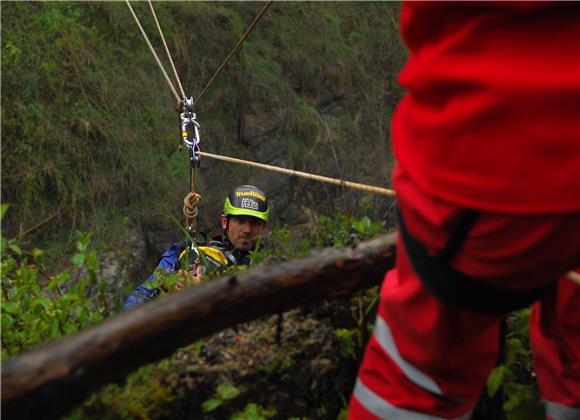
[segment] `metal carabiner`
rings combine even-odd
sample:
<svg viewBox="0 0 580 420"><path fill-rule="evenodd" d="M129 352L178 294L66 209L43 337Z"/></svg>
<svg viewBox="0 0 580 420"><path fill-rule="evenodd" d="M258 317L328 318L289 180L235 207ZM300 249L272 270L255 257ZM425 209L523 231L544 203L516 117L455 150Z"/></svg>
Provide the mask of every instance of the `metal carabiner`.
<svg viewBox="0 0 580 420"><path fill-rule="evenodd" d="M200 151L200 136L199 132L200 126L196 119L196 115L193 111L193 99L190 97L185 97L181 104L182 106L182 111L180 114L180 120L181 138L183 143L190 150L190 167L200 167L200 157L195 153Z"/></svg>
<svg viewBox="0 0 580 420"><path fill-rule="evenodd" d="M201 159L197 152L200 152L199 142L197 142L191 147L189 147L190 155L190 167L192 168L196 167L196 168L200 166Z"/></svg>

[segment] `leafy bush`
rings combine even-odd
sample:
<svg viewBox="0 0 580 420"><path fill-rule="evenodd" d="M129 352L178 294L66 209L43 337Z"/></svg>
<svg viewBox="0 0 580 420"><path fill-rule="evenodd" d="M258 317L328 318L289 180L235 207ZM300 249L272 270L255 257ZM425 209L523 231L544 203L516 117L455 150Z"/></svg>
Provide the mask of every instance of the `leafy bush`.
<svg viewBox="0 0 580 420"><path fill-rule="evenodd" d="M339 338L341 345L341 357L351 357L356 358L356 351L355 353L356 346L361 346L361 338L359 330L357 328L353 329L339 329L335 330L335 335Z"/></svg>
<svg viewBox="0 0 580 420"><path fill-rule="evenodd" d="M202 412L207 413L215 410L226 402L230 400L235 399L240 393L239 389L232 384L228 382L223 382L218 385L215 393L213 397L202 404Z"/></svg>
<svg viewBox="0 0 580 420"><path fill-rule="evenodd" d="M238 412L233 415L229 420L265 420L272 417L276 415L276 410L268 410L254 403L248 403L242 412Z"/></svg>
<svg viewBox="0 0 580 420"><path fill-rule="evenodd" d="M76 245L77 251L72 257L73 270L54 275L47 275L43 269L43 252L35 247L31 252L24 252L16 240L1 236L0 251L1 255L2 349L2 360L26 351L34 346L77 331L88 325L101 321L109 311L104 297L105 285L97 280L95 273L98 267L98 262L95 251L90 249L90 234L79 233ZM5 215L8 205L2 205L1 216Z"/></svg>
<svg viewBox="0 0 580 420"><path fill-rule="evenodd" d="M120 419L146 419L163 417L168 415L171 409L171 403L175 400L175 396L170 388L158 379L161 372L165 371L167 364L165 360L158 363L145 366L128 376L121 390L118 384L110 384L106 386L99 392L94 394L86 400L82 406L73 411L69 417L71 420L88 418L109 419L113 420Z"/></svg>
<svg viewBox="0 0 580 420"><path fill-rule="evenodd" d="M272 259L284 259L302 257L306 256L314 250L325 247L342 248L359 244L362 241L369 239L386 232L386 223L382 221L373 221L367 216L358 219L351 214L347 215L339 213L331 217L320 215L314 230L308 232L307 237L297 240L293 238L288 226L276 223L271 230L267 241L269 245L252 252L252 261L256 265Z"/></svg>
<svg viewBox="0 0 580 420"><path fill-rule="evenodd" d="M506 351L505 360L492 371L487 381L487 388L488 396L492 397L502 389L504 394L504 402L503 406L508 420L541 419L545 418L544 408L541 402L538 388L533 375L533 370L529 336L529 321L530 309L524 309L510 315L508 319L508 333L506 339Z"/></svg>

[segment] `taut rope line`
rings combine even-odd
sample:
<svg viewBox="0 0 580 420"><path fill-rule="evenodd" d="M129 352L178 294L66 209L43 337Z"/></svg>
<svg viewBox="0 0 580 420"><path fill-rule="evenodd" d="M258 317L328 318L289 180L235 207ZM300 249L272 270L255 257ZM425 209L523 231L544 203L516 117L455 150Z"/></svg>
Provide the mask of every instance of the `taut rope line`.
<svg viewBox="0 0 580 420"><path fill-rule="evenodd" d="M140 22L128 0L125 0L133 17L139 28L152 53L166 80L175 97L176 101L180 101L180 97L172 83L163 66L153 47L146 34Z"/></svg>
<svg viewBox="0 0 580 420"><path fill-rule="evenodd" d="M341 180L294 170L219 155L200 151L195 151L196 156L204 156L223 161L247 165L285 174L351 188L374 193L382 195L394 197L396 194L394 190L348 181ZM269 1L257 16L216 71L197 97L193 102L192 107L199 100L232 57L237 51L274 1ZM197 215L197 207L200 198L199 194L195 193L195 172L192 170L190 181L190 193L185 197L183 211L187 222L191 229ZM134 19L138 26L178 103L181 99L171 81L128 0L125 0L129 8ZM179 78L152 4L151 0L148 0L154 18L176 78L184 98L185 96L181 82Z"/></svg>
<svg viewBox="0 0 580 420"><path fill-rule="evenodd" d="M151 0L149 0L149 4L153 16L155 21L167 55L171 65L181 93L184 98L186 96L181 82L177 72L168 47L160 25L158 20Z"/></svg>
<svg viewBox="0 0 580 420"><path fill-rule="evenodd" d="M268 170L285 174L333 184L378 194L388 196L394 197L396 194L394 190L369 185L365 184L341 180L294 170L274 166L235 158L204 152L196 152L198 155L228 162L241 164Z"/></svg>
<svg viewBox="0 0 580 420"><path fill-rule="evenodd" d="M225 59L209 81L202 90L193 103L194 106L212 83L232 57L235 54L247 37L251 32L273 2L274 1L269 1L259 14L256 17L252 23Z"/></svg>
<svg viewBox="0 0 580 420"><path fill-rule="evenodd" d="M186 224L193 241L195 240L195 234L197 222L198 208L201 196L195 192L195 167L190 168L190 191L184 199L183 212ZM181 99L178 94L146 34L140 22L128 0L126 2L132 15L149 47L176 99L179 105ZM182 94L183 102L187 99L177 72L164 36L151 1L149 0L149 5L170 62L180 89Z"/></svg>

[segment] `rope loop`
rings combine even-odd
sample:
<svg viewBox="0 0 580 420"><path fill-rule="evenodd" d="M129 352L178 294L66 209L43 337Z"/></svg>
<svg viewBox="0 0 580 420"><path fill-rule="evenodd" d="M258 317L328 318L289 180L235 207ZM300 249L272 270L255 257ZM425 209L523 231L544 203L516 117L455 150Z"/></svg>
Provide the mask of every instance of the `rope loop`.
<svg viewBox="0 0 580 420"><path fill-rule="evenodd" d="M194 226L198 215L198 207L201 197L202 196L194 192L190 192L184 197L183 212L187 226Z"/></svg>

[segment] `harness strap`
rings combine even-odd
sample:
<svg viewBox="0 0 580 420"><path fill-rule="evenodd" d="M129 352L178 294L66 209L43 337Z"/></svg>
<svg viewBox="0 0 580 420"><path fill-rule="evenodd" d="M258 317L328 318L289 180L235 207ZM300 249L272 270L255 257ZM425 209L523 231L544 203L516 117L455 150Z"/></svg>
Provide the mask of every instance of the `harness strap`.
<svg viewBox="0 0 580 420"><path fill-rule="evenodd" d="M451 236L447 244L439 254L433 257L428 254L426 246L411 235L406 226L400 211L397 207L397 213L401 238L411 262L417 274L428 291L441 302L457 309L493 314L502 314L526 307L536 300L551 287L551 285L522 290L509 289L489 284L456 270L450 266L450 262L461 248L471 230L477 221L479 213L473 210L465 210L458 226Z"/></svg>
<svg viewBox="0 0 580 420"><path fill-rule="evenodd" d="M228 260L230 265L236 265L239 263L238 260L231 251L227 250L222 250L222 253L226 256Z"/></svg>

